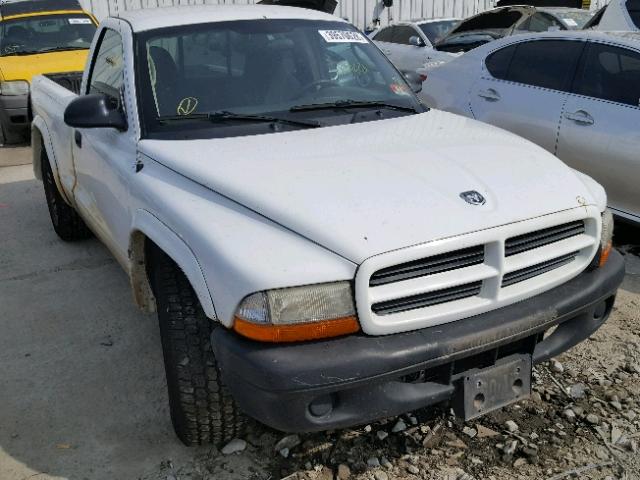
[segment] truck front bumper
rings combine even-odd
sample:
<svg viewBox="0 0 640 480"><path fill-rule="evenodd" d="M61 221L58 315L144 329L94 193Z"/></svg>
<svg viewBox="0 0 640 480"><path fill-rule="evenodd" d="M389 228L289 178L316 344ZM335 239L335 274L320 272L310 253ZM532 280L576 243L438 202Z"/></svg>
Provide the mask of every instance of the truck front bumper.
<svg viewBox="0 0 640 480"><path fill-rule="evenodd" d="M18 133L23 134L28 131L30 125L29 110L29 95L10 96L0 95L0 120L5 130L11 133Z"/></svg>
<svg viewBox="0 0 640 480"><path fill-rule="evenodd" d="M621 255L614 251L605 267L583 273L559 287L530 299L474 317L417 331L380 337L367 336L363 334L316 342L285 345L264 344L245 339L224 328L215 328L210 340L223 373L223 379L242 410L268 426L287 432L307 432L347 427L449 401L457 401L460 394L457 380L463 372L498 364L508 357L530 355L534 364L544 361L563 352L589 337L606 321L612 309L616 292L624 278L624 262Z"/></svg>

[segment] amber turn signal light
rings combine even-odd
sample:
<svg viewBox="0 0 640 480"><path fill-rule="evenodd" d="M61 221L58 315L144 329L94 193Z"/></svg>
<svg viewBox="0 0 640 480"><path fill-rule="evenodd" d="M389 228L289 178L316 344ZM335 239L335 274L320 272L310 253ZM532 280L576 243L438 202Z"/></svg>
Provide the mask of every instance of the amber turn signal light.
<svg viewBox="0 0 640 480"><path fill-rule="evenodd" d="M358 332L360 328L359 324L355 316L351 316L341 318L316 322L312 322L297 324L282 324L278 325L270 324L257 324L235 317L234 330L239 334L247 338L263 342L278 343L286 343L306 341L330 338L347 335Z"/></svg>

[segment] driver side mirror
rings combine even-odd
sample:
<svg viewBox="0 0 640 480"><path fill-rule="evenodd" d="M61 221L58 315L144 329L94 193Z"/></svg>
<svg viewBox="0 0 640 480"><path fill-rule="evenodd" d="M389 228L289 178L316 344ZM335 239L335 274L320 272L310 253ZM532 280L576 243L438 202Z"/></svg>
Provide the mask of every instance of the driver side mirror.
<svg viewBox="0 0 640 480"><path fill-rule="evenodd" d="M409 39L409 43L414 46L419 47L425 47L426 45L423 39L416 35L417 36L411 36Z"/></svg>
<svg viewBox="0 0 640 480"><path fill-rule="evenodd" d="M418 73L414 71L404 72L402 73L409 84L413 92L417 94L421 92L422 90L423 81L422 77Z"/></svg>
<svg viewBox="0 0 640 480"><path fill-rule="evenodd" d="M114 128L120 131L125 131L128 127L126 117L119 107L119 101L111 96L100 94L91 94L78 97L69 104L64 113L64 120L67 125L74 128Z"/></svg>

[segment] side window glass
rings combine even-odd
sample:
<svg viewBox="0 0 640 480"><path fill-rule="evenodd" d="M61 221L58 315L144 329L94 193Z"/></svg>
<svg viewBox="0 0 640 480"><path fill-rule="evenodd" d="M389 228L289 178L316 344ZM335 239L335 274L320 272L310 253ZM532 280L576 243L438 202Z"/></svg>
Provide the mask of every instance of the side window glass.
<svg viewBox="0 0 640 480"><path fill-rule="evenodd" d="M408 26L397 26L393 38L393 43L401 44L410 45L409 39L413 36L418 36L414 29Z"/></svg>
<svg viewBox="0 0 640 480"><path fill-rule="evenodd" d="M532 32L546 32L553 28L557 29L564 30L564 27L556 20L552 17L548 15L541 13L537 13L531 17L529 25L528 30Z"/></svg>
<svg viewBox="0 0 640 480"><path fill-rule="evenodd" d="M632 20L636 27L640 28L640 0L628 0L626 4L629 14Z"/></svg>
<svg viewBox="0 0 640 480"><path fill-rule="evenodd" d="M379 41L386 42L390 42L392 39L393 31L393 27L386 27L388 28L384 28L379 32L375 35L374 40Z"/></svg>
<svg viewBox="0 0 640 480"><path fill-rule="evenodd" d="M113 30L107 29L103 35L93 62L88 91L89 94L105 94L119 101L124 80L123 72L124 68L123 44L121 36Z"/></svg>
<svg viewBox="0 0 640 480"><path fill-rule="evenodd" d="M583 42L555 40L543 40L519 43L509 67L507 79L511 81L539 87L557 90L566 90L574 72L575 66L583 47Z"/></svg>
<svg viewBox="0 0 640 480"><path fill-rule="evenodd" d="M618 47L601 44L591 44L581 64L574 88L574 92L583 95L635 106L640 106L640 53Z"/></svg>
<svg viewBox="0 0 640 480"><path fill-rule="evenodd" d="M504 80L507 79L508 70L515 51L518 45L512 45L495 52L488 56L485 62L488 71L495 78Z"/></svg>

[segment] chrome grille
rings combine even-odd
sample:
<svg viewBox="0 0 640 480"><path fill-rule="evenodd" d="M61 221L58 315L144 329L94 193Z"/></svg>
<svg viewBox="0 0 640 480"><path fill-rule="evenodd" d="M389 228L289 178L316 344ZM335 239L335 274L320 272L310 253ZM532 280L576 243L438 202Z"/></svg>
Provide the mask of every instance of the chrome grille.
<svg viewBox="0 0 640 480"><path fill-rule="evenodd" d="M557 242L569 238L583 234L585 231L585 226L584 221L577 221L548 228L534 232L510 238L505 242L505 256L510 256Z"/></svg>
<svg viewBox="0 0 640 480"><path fill-rule="evenodd" d="M373 287L410 279L426 276L484 263L484 246L478 246L421 259L382 269L374 273L370 279L369 285Z"/></svg>

